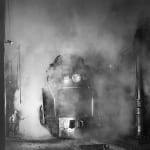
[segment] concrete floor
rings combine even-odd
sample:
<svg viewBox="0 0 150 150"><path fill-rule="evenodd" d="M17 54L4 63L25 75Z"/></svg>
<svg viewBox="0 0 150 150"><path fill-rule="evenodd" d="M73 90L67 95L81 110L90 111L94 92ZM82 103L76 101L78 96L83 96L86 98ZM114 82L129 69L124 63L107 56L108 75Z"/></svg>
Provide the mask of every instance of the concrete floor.
<svg viewBox="0 0 150 150"><path fill-rule="evenodd" d="M44 141L43 139L43 141L37 140L24 140L8 138L7 137L6 142L5 150L81 150L80 145L89 144L89 142L84 142L84 143L80 140L65 140L53 139ZM119 146L114 145L110 144L109 147L110 145L110 150L126 150L126 149ZM97 149L98 148L94 149L97 150ZM92 144L91 142L90 144ZM93 148L92 150L94 150ZM93 143L94 145L94 142Z"/></svg>
<svg viewBox="0 0 150 150"><path fill-rule="evenodd" d="M100 142L98 142L94 140L92 141L87 139L87 140L82 141L81 139L79 140L65 140L53 138L54 139L45 140L35 139L29 140L29 139L11 138L6 138L5 146L5 150L84 150L79 147L82 145L103 144ZM106 144L107 143L109 146L111 148L106 150L150 150L150 142L141 144L139 144L134 140L128 139L130 140L122 141L121 140L115 143L114 142L102 142ZM96 148L95 148L93 149L89 149L92 150L101 150Z"/></svg>

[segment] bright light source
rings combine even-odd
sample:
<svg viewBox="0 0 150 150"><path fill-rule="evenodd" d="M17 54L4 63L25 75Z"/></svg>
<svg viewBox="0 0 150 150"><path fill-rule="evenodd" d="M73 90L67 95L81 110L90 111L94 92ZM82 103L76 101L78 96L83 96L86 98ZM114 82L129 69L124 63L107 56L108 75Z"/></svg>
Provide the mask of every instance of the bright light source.
<svg viewBox="0 0 150 150"><path fill-rule="evenodd" d="M113 65L111 64L110 63L108 67L111 69L113 68Z"/></svg>
<svg viewBox="0 0 150 150"><path fill-rule="evenodd" d="M69 84L70 82L70 77L68 76L64 76L64 82L65 84Z"/></svg>
<svg viewBox="0 0 150 150"><path fill-rule="evenodd" d="M71 120L75 120L75 118L71 117L65 117L63 118L59 118L59 134L60 132L59 136L62 137L74 137L75 135L74 136L75 131L75 127L73 128L68 127L70 126L70 122Z"/></svg>
<svg viewBox="0 0 150 150"><path fill-rule="evenodd" d="M73 82L75 82L76 83L81 81L81 76L78 74L73 74L72 77Z"/></svg>

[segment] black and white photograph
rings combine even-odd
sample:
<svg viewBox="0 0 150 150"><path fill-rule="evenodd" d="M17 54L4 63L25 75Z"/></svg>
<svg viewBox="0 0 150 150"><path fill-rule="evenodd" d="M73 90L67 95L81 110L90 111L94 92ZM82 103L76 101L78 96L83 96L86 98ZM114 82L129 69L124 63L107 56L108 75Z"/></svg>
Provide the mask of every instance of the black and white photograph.
<svg viewBox="0 0 150 150"><path fill-rule="evenodd" d="M0 150L150 150L150 0L1 0L0 3Z"/></svg>

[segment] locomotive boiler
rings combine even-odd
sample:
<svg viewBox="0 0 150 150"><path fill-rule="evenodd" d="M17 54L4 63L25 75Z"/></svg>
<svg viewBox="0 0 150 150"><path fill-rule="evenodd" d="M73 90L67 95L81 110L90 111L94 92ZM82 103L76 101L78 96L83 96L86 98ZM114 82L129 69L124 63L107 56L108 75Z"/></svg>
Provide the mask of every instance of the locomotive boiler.
<svg viewBox="0 0 150 150"><path fill-rule="evenodd" d="M47 128L53 136L64 138L75 138L79 134L85 130L90 128L94 122L95 108L95 92L92 86L92 72L89 66L85 64L84 59L78 56L74 55L63 55L65 56L58 55L55 59L49 66L46 72L46 84L43 90L43 103L40 108L40 118L41 124Z"/></svg>

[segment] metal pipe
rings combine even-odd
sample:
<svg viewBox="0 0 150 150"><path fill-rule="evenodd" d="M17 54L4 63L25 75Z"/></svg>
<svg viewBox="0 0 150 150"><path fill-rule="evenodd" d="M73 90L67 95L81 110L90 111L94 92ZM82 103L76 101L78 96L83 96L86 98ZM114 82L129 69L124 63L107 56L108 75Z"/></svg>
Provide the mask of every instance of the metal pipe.
<svg viewBox="0 0 150 150"><path fill-rule="evenodd" d="M7 125L7 96L6 98L7 94L7 93L6 89L7 91L6 86L6 79L4 79L4 92L5 96L4 94L5 98L5 104L4 102L5 108L4 106L5 112L5 138L7 135L7 127L6 129Z"/></svg>
<svg viewBox="0 0 150 150"><path fill-rule="evenodd" d="M94 101L93 96L92 94L91 106L91 112L93 118L94 115Z"/></svg>
<svg viewBox="0 0 150 150"><path fill-rule="evenodd" d="M137 137L139 138L143 136L143 97L142 93L143 95L142 75L142 68L140 60L140 58L141 57L137 56L136 65L136 129Z"/></svg>
<svg viewBox="0 0 150 150"><path fill-rule="evenodd" d="M20 105L22 101L21 98L22 100L22 90L21 85L22 87L21 83L22 85L21 81L22 83L21 78L21 69L20 56L21 58L20 51L20 45L18 45L18 59L19 67L18 65L19 69L19 77L20 85L19 83L20 93Z"/></svg>

